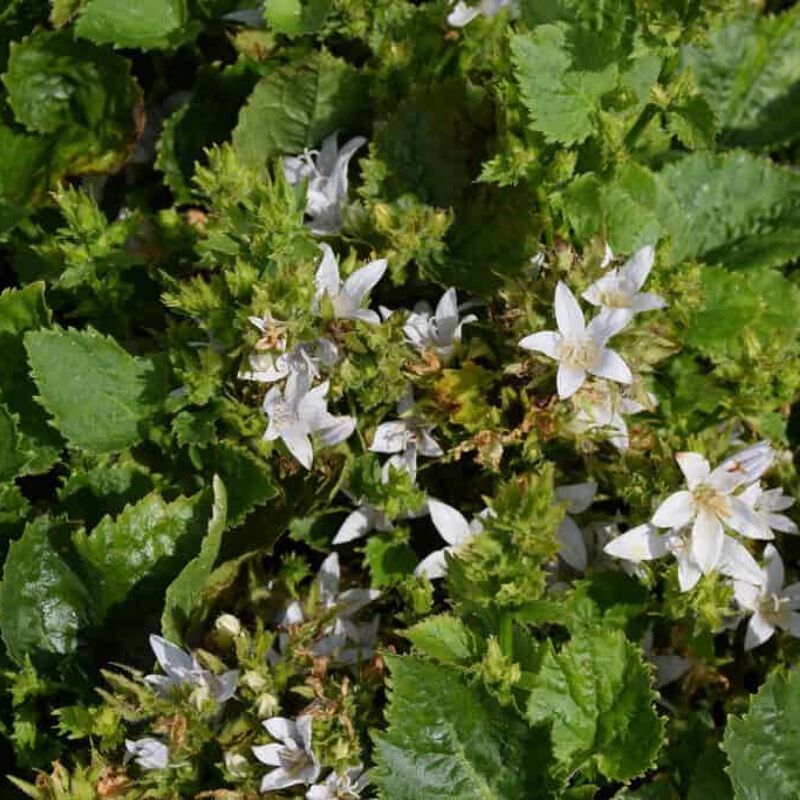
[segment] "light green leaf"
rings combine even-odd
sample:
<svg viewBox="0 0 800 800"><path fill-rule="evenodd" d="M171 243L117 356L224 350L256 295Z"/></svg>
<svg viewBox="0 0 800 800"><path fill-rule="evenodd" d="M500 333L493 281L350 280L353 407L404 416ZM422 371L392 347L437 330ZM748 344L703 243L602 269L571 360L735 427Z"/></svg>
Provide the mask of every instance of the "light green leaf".
<svg viewBox="0 0 800 800"><path fill-rule="evenodd" d="M3 579L0 585L0 630L9 653L15 661L22 662L27 655L38 660L71 654L76 650L78 630L89 621L91 605L89 594L82 581L61 556L60 549L69 526L46 517L40 517L27 525L21 539L11 544L3 570Z"/></svg>
<svg viewBox="0 0 800 800"><path fill-rule="evenodd" d="M107 515L88 536L83 530L75 534L73 541L91 579L89 583L100 617L104 617L111 607L123 601L137 584L146 579L155 594L175 576L186 559L195 553L201 528L198 524L198 495L191 498L180 497L171 503L166 503L158 493L152 493L134 505L128 507L114 519Z"/></svg>
<svg viewBox="0 0 800 800"><path fill-rule="evenodd" d="M660 174L660 181L670 195L658 211L672 240L672 253L675 261L693 258L730 267L780 266L800 255L800 174L774 164L771 160L739 151L715 155L697 152L666 167Z"/></svg>
<svg viewBox="0 0 800 800"><path fill-rule="evenodd" d="M84 41L76 42L70 33L42 30L13 45L3 80L8 91L8 101L17 119L32 132L51 134L51 167L55 172L112 171L123 164L142 124L141 93L130 72L130 63L123 57Z"/></svg>
<svg viewBox="0 0 800 800"><path fill-rule="evenodd" d="M19 440L16 421L4 404L0 404L0 482L15 478L23 462L23 457L19 447Z"/></svg>
<svg viewBox="0 0 800 800"><path fill-rule="evenodd" d="M193 610L197 607L201 592L212 571L220 549L221 539L227 523L227 495L224 485L217 475L213 477L213 501L211 518L198 555L190 561L168 587L162 617L162 631L165 637L177 642L181 642Z"/></svg>
<svg viewBox="0 0 800 800"><path fill-rule="evenodd" d="M515 67L515 73L525 105L530 115L530 124L533 130L542 132L549 141L568 145L581 143L595 132L601 97L616 87L619 76L617 64L613 61L591 64L592 55L569 40L570 27L561 23L538 26L531 34L518 34L512 37L511 46ZM591 47L591 41L582 41L583 48Z"/></svg>
<svg viewBox="0 0 800 800"><path fill-rule="evenodd" d="M113 44L119 47L140 48L144 50L169 47L181 42L181 33L188 20L186 0L129 0L122 2L115 0L89 0L83 8L75 26L77 35L91 40L99 44Z"/></svg>
<svg viewBox="0 0 800 800"><path fill-rule="evenodd" d="M244 163L253 166L262 166L270 159L283 154L295 154L307 147L318 147L325 136L350 126L363 106L364 94L361 79L357 70L346 62L323 51L315 59L309 59L302 65L283 66L272 71L258 83L240 114L238 123L233 133L233 146Z"/></svg>
<svg viewBox="0 0 800 800"><path fill-rule="evenodd" d="M764 16L754 11L739 19L727 22L710 34L708 48L688 47L683 51L683 60L693 68L702 92L717 115L723 143L734 146L767 147L796 139L800 130L800 8L796 5L777 16Z"/></svg>
<svg viewBox="0 0 800 800"><path fill-rule="evenodd" d="M426 618L403 632L403 633L422 654L446 663L469 663L476 658L476 644L473 634L459 618L449 614L442 614Z"/></svg>
<svg viewBox="0 0 800 800"><path fill-rule="evenodd" d="M501 707L480 685L470 684L459 670L407 656L387 658L391 672L389 707L387 711L388 731L375 735L377 769L374 777L384 796L393 800L416 800L434 797L444 800L464 800L471 798L486 800L527 800L555 797L554 785L547 771L551 764L546 731L529 729L513 710Z"/></svg>
<svg viewBox="0 0 800 800"><path fill-rule="evenodd" d="M40 402L53 417L56 426L72 444L96 452L104 452L123 448L139 440L142 428L153 415L163 397L160 372L151 360L131 356L112 339L93 331L51 330L30 332L24 336L32 373L40 394Z"/></svg>
<svg viewBox="0 0 800 800"><path fill-rule="evenodd" d="M265 20L272 29L279 33L291 36L314 32L322 25L332 6L332 0L271 0L265 5L264 14Z"/></svg>
<svg viewBox="0 0 800 800"><path fill-rule="evenodd" d="M35 197L46 188L48 180L48 159L49 143L40 137L25 135L0 123L0 152L5 153L0 163L0 234L11 228L26 214Z"/></svg>
<svg viewBox="0 0 800 800"><path fill-rule="evenodd" d="M278 489L273 480L268 462L264 458L259 458L245 448L226 443L211 448L209 468L219 475L226 488L226 505L229 525L234 526L242 522L249 513L277 495Z"/></svg>
<svg viewBox="0 0 800 800"><path fill-rule="evenodd" d="M731 778L737 800L771 800L800 797L800 684L800 669L795 668L787 673L774 672L751 700L749 711L741 718L729 718L722 746L729 758L728 772Z"/></svg>
<svg viewBox="0 0 800 800"><path fill-rule="evenodd" d="M653 709L650 672L643 662L641 651L626 639L622 632L596 628L579 633L558 652L551 648L545 656L528 703L528 719L533 724L551 721L555 756L575 769L594 759L603 775L613 780L628 780L646 771L652 763L662 743L663 723Z"/></svg>

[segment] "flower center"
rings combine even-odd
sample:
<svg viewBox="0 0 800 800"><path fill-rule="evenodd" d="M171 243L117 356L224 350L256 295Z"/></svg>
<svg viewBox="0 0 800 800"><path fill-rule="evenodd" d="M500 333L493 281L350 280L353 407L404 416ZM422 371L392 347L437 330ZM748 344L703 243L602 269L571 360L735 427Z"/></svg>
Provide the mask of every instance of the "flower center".
<svg viewBox="0 0 800 800"><path fill-rule="evenodd" d="M759 613L772 625L784 625L788 619L789 611L789 598L781 597L776 593L772 593L761 598L759 602Z"/></svg>
<svg viewBox="0 0 800 800"><path fill-rule="evenodd" d="M274 407L272 413L275 425L280 428L288 426L298 421L298 416L296 410L289 403L281 402Z"/></svg>
<svg viewBox="0 0 800 800"><path fill-rule="evenodd" d="M677 557L686 553L689 547L689 540L690 532L688 528L685 528L672 534L671 534L667 540L667 548L671 554Z"/></svg>
<svg viewBox="0 0 800 800"><path fill-rule="evenodd" d="M556 352L558 360L570 366L587 369L594 364L597 359L598 353L598 349L596 344L589 340L574 340L564 339L558 345Z"/></svg>
<svg viewBox="0 0 800 800"><path fill-rule="evenodd" d="M620 288L607 289L599 293L599 298L602 305L607 307L616 308L629 308L631 300L630 293Z"/></svg>
<svg viewBox="0 0 800 800"><path fill-rule="evenodd" d="M728 516L730 509L729 499L727 495L708 485L700 485L693 490L692 494L696 507L700 509L709 511L716 516L721 517Z"/></svg>

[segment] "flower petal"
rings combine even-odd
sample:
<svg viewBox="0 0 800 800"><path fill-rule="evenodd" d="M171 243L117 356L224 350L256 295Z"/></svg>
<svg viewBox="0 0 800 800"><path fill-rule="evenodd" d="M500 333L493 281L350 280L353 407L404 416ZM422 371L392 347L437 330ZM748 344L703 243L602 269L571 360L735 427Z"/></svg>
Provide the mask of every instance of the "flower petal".
<svg viewBox="0 0 800 800"><path fill-rule="evenodd" d="M382 423L376 428L370 450L374 452L387 453L394 453L401 452L405 445L407 426L402 420L397 420L388 422Z"/></svg>
<svg viewBox="0 0 800 800"><path fill-rule="evenodd" d="M383 276L387 268L388 263L386 259L378 259L355 271L346 279L342 288L342 293L346 295L355 307L360 306L367 295Z"/></svg>
<svg viewBox="0 0 800 800"><path fill-rule="evenodd" d="M294 720L282 717L272 717L262 722L262 724L271 736L276 739L281 741L297 739L297 728Z"/></svg>
<svg viewBox="0 0 800 800"><path fill-rule="evenodd" d="M428 501L431 519L436 529L444 541L451 546L457 546L473 536L468 521L457 509L441 501L431 497Z"/></svg>
<svg viewBox="0 0 800 800"><path fill-rule="evenodd" d="M729 512L722 517L726 524L744 536L755 539L769 540L774 538L774 535L757 513L738 497L728 497L728 504Z"/></svg>
<svg viewBox="0 0 800 800"><path fill-rule="evenodd" d="M557 533L560 544L559 555L566 564L580 572L584 572L588 565L588 556L585 539L581 530L571 517L565 516L560 525Z"/></svg>
<svg viewBox="0 0 800 800"><path fill-rule="evenodd" d="M695 520L692 530L691 551L692 556L705 575L712 572L720 562L724 540L723 526L717 516L712 512L706 509L700 509Z"/></svg>
<svg viewBox="0 0 800 800"><path fill-rule="evenodd" d="M638 291L643 286L652 268L655 255L655 251L653 245L647 245L638 250L623 266L620 271L634 286Z"/></svg>
<svg viewBox="0 0 800 800"><path fill-rule="evenodd" d="M631 310L636 313L665 308L667 305L666 301L659 295L647 292L645 293L639 293L632 298L630 306Z"/></svg>
<svg viewBox="0 0 800 800"><path fill-rule="evenodd" d="M331 248L326 242L319 245L323 255L318 267L315 277L315 283L318 300L322 294L327 292L330 296L334 296L339 293L340 285L340 278L338 265L336 257Z"/></svg>
<svg viewBox="0 0 800 800"><path fill-rule="evenodd" d="M362 508L352 511L339 528L332 542L335 545L343 544L363 537L372 529L373 520L372 515Z"/></svg>
<svg viewBox="0 0 800 800"><path fill-rule="evenodd" d="M585 380L587 375L586 370L568 365L560 362L557 373L557 388L558 394L561 399L565 399L571 396L581 387Z"/></svg>
<svg viewBox="0 0 800 800"><path fill-rule="evenodd" d="M543 331L537 333L531 334L525 337L519 342L519 346L525 349L540 352L552 358L556 358L557 349L562 337L558 332L550 331Z"/></svg>
<svg viewBox="0 0 800 800"><path fill-rule="evenodd" d="M310 470L313 460L313 449L305 425L291 424L280 429L280 436L289 451L303 467Z"/></svg>
<svg viewBox="0 0 800 800"><path fill-rule="evenodd" d="M747 549L732 537L725 535L719 570L722 574L737 581L748 582L756 586L760 585L763 580L764 574L761 568Z"/></svg>
<svg viewBox="0 0 800 800"><path fill-rule="evenodd" d="M748 623L745 639L744 650L750 650L763 644L771 638L774 633L774 628L760 613L756 612L751 617Z"/></svg>
<svg viewBox="0 0 800 800"><path fill-rule="evenodd" d="M693 560L689 554L685 554L677 559L678 567L678 579L680 588L682 592L690 591L697 583L702 575L702 571L697 563Z"/></svg>
<svg viewBox="0 0 800 800"><path fill-rule="evenodd" d="M588 509L593 501L597 491L597 484L593 482L586 482L584 483L572 484L556 487L555 496L559 501L567 503L567 511L572 514L580 513Z"/></svg>
<svg viewBox="0 0 800 800"><path fill-rule="evenodd" d="M613 539L605 545L604 552L612 556L634 562L648 561L662 557L668 552L666 545L666 537L658 532L652 525L646 523L633 528Z"/></svg>
<svg viewBox="0 0 800 800"><path fill-rule="evenodd" d="M591 373L597 376L611 380L619 383L628 384L632 383L633 377L629 367L621 357L615 351L608 348L603 348L598 359L589 369Z"/></svg>
<svg viewBox="0 0 800 800"><path fill-rule="evenodd" d="M560 333L569 338L583 338L586 329L584 316L576 299L565 283L559 281L556 288L554 305L556 319Z"/></svg>
<svg viewBox="0 0 800 800"><path fill-rule="evenodd" d="M160 636L152 634L149 638L151 648L158 662L167 675L180 677L181 673L192 671L195 665L194 659L182 649Z"/></svg>
<svg viewBox="0 0 800 800"><path fill-rule="evenodd" d="M657 527L664 528L681 528L691 521L695 513L695 508L691 493L685 490L681 490L671 495L660 504L650 522Z"/></svg>
<svg viewBox="0 0 800 800"><path fill-rule="evenodd" d="M783 586L785 578L785 574L783 562L779 552L773 545L769 544L765 548L763 556L764 558L764 570L766 577L765 587L767 592L772 593L779 593Z"/></svg>
<svg viewBox="0 0 800 800"><path fill-rule="evenodd" d="M733 587L734 593L734 597L738 606L743 610L754 611L757 609L761 591L760 586L749 581L738 580L734 580ZM760 578L764 577L762 572Z"/></svg>
<svg viewBox="0 0 800 800"><path fill-rule="evenodd" d="M710 472L710 466L708 461L700 454L693 452L680 452L675 454L675 459L685 478L689 489L693 489L708 479Z"/></svg>
<svg viewBox="0 0 800 800"><path fill-rule="evenodd" d="M444 548L431 553L420 562L415 569L414 575L425 575L431 580L437 579L442 577L447 573L446 554L448 548Z"/></svg>

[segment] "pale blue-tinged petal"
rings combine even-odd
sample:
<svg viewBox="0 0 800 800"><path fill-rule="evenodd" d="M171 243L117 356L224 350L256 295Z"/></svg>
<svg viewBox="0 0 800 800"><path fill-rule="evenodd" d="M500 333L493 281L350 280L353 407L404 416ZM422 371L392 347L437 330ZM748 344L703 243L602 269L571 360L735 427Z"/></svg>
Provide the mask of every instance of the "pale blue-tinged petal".
<svg viewBox="0 0 800 800"><path fill-rule="evenodd" d="M691 493L685 490L681 490L667 497L656 510L651 520L652 524L660 528L671 528L678 529L683 527L690 522L694 515L695 509Z"/></svg>
<svg viewBox="0 0 800 800"><path fill-rule="evenodd" d="M691 555L705 575L716 569L721 559L724 542L723 526L718 517L710 510L701 508L698 512L692 528L691 549Z"/></svg>
<svg viewBox="0 0 800 800"><path fill-rule="evenodd" d="M587 374L585 369L578 367L571 366L562 362L559 364L557 372L557 389L559 398L566 399L572 396L583 384L586 378Z"/></svg>
<svg viewBox="0 0 800 800"><path fill-rule="evenodd" d="M634 562L647 561L657 559L665 555L668 551L666 544L666 536L660 533L651 525L646 523L635 527L608 542L604 548L604 552L614 557Z"/></svg>
<svg viewBox="0 0 800 800"><path fill-rule="evenodd" d="M623 266L620 271L633 285L637 291L644 285L654 263L655 251L653 245L647 245L636 252Z"/></svg>
<svg viewBox="0 0 800 800"><path fill-rule="evenodd" d="M473 536L468 521L457 509L435 498L429 498L428 502L431 519L436 529L444 541L451 546L457 546Z"/></svg>
<svg viewBox="0 0 800 800"><path fill-rule="evenodd" d="M554 305L556 319L560 333L569 339L581 339L585 335L586 328L584 316L576 299L565 283L559 281L556 288Z"/></svg>
<svg viewBox="0 0 800 800"><path fill-rule="evenodd" d="M775 628L759 612L755 612L750 618L747 628L745 639L744 649L748 651L757 647L765 643L773 636Z"/></svg>
<svg viewBox="0 0 800 800"><path fill-rule="evenodd" d="M633 380L632 374L628 366L622 358L613 350L607 348L603 348L598 359L589 369L591 373L597 376L623 384L630 384Z"/></svg>
<svg viewBox="0 0 800 800"><path fill-rule="evenodd" d="M707 460L700 454L693 452L680 452L675 455L675 459L684 476L689 489L693 489L708 480L710 473L710 466Z"/></svg>
<svg viewBox="0 0 800 800"><path fill-rule="evenodd" d="M447 573L446 554L449 548L444 548L433 552L423 559L416 567L414 573L416 575L425 575L431 580L437 579L442 577Z"/></svg>
<svg viewBox="0 0 800 800"><path fill-rule="evenodd" d="M519 346L525 349L540 352L552 358L556 358L557 354L558 346L562 339L561 335L557 332L551 331L543 331L537 333L531 334L525 337L519 342Z"/></svg>
<svg viewBox="0 0 800 800"><path fill-rule="evenodd" d="M566 564L580 572L584 572L588 565L588 556L585 539L581 530L571 517L565 516L561 522L557 534L560 544L559 555Z"/></svg>

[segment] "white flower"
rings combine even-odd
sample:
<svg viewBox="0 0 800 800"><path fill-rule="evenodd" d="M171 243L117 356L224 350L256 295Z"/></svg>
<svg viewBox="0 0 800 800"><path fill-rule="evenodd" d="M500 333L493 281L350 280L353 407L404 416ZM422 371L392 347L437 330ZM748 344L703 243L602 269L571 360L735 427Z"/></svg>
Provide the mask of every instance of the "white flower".
<svg viewBox="0 0 800 800"><path fill-rule="evenodd" d="M570 397L580 388L589 374L627 384L632 382L632 375L627 365L616 352L606 347L606 342L623 328L630 319L623 313L601 313L586 326L584 316L573 294L563 282L558 282L555 294L555 314L559 330L538 332L525 337L518 344L525 349L538 351L558 361L557 385L559 397L563 399Z"/></svg>
<svg viewBox="0 0 800 800"><path fill-rule="evenodd" d="M142 769L149 770L163 769L168 766L169 756L169 749L165 744L154 738L147 737L137 740L125 739L125 763L132 758Z"/></svg>
<svg viewBox="0 0 800 800"><path fill-rule="evenodd" d="M265 764L277 768L265 774L259 790L263 793L275 791L299 784L312 785L318 778L320 771L320 764L311 746L312 730L312 718L308 715L302 715L295 721L281 717L272 717L262 723L271 736L280 742L266 745L256 746L251 749L258 760Z"/></svg>
<svg viewBox="0 0 800 800"><path fill-rule="evenodd" d="M317 311L323 295L327 294L332 305L334 314L337 319L356 319L373 324L380 324L381 319L377 312L361 307L367 295L380 280L387 269L387 261L382 258L354 271L343 283L340 276L338 264L335 254L326 242L319 246L323 253L315 278L316 290L312 310Z"/></svg>
<svg viewBox="0 0 800 800"><path fill-rule="evenodd" d="M323 235L336 233L341 229L343 222L343 208L347 200L348 184L347 173L349 162L356 151L366 143L365 137L356 137L350 140L339 150L337 142L337 134L333 133L325 139L319 151L307 151L296 157L288 157L284 159L284 169L287 181L294 186L307 179L306 200L306 213L309 218L309 226L314 234Z"/></svg>
<svg viewBox="0 0 800 800"><path fill-rule="evenodd" d="M580 528L570 515L583 512L590 507L596 493L597 487L596 483L588 482L557 487L555 493L558 500L567 504L567 512L559 525L558 535L560 543L559 555L563 561L573 568L584 573L588 565L588 553L584 535Z"/></svg>
<svg viewBox="0 0 800 800"><path fill-rule="evenodd" d="M769 468L774 463L775 453L769 442L762 441L738 452L724 461L717 470L723 470L738 478L738 485L749 484L759 479Z"/></svg>
<svg viewBox="0 0 800 800"><path fill-rule="evenodd" d="M608 242L605 242L604 247L604 253L600 265L601 269L605 269L614 261L615 257L613 251Z"/></svg>
<svg viewBox="0 0 800 800"><path fill-rule="evenodd" d="M464 308L458 306L455 288L450 288L441 297L433 314L428 304L423 302L418 304L408 318L403 329L408 341L420 351L433 350L442 362L447 362L454 355L457 344L461 341L463 325L476 320L477 316L470 314L459 320L459 312Z"/></svg>
<svg viewBox="0 0 800 800"><path fill-rule="evenodd" d="M332 772L320 783L310 787L306 794L306 800L358 800L363 790L369 783L369 778L362 765L358 765L348 769L342 774Z"/></svg>
<svg viewBox="0 0 800 800"><path fill-rule="evenodd" d="M447 23L454 27L464 27L478 16L481 15L488 18L492 17L502 9L510 4L510 0L480 0L479 4L475 6L469 6L462 0L458 0L447 18Z"/></svg>
<svg viewBox="0 0 800 800"><path fill-rule="evenodd" d="M414 400L412 391L409 387L400 397L397 408L400 419L380 424L376 429L370 449L374 452L385 453L401 453L406 468L414 481L416 477L417 465L417 456L438 457L443 455L443 451L430 434L435 426L412 414ZM400 462L399 460L394 462L396 467Z"/></svg>
<svg viewBox="0 0 800 800"><path fill-rule="evenodd" d="M656 671L654 685L659 689L679 679L689 671L692 662L686 657L673 653L657 654L654 648L652 628L648 628L642 643L643 650L648 661L654 666Z"/></svg>
<svg viewBox="0 0 800 800"><path fill-rule="evenodd" d="M800 637L800 614L796 609L800 608L800 582L784 587L784 567L780 555L775 547L769 543L764 550L765 564L760 580L756 585L741 581L734 581L734 595L738 605L751 614L748 624L745 640L745 651L759 646L769 640L774 633L776 626L796 637Z"/></svg>
<svg viewBox="0 0 800 800"><path fill-rule="evenodd" d="M652 268L655 252L653 246L646 246L635 253L633 257L620 268L611 269L584 292L583 297L591 304L608 310L625 312L631 317L639 312L666 307L665 301L658 294L639 292Z"/></svg>
<svg viewBox="0 0 800 800"><path fill-rule="evenodd" d="M376 506L367 503L363 503L350 513L339 528L332 542L333 545L340 545L363 537L373 530L384 532L392 530L393 526L382 510Z"/></svg>
<svg viewBox="0 0 800 800"><path fill-rule="evenodd" d="M793 534L798 534L798 527L796 523L784 514L778 513L791 507L794 503L794 498L784 495L781 488L765 490L761 488L760 482L755 482L738 495L740 499L753 509L761 520L762 524L767 530Z"/></svg>
<svg viewBox="0 0 800 800"><path fill-rule="evenodd" d="M689 591L695 586L704 572L694 558L692 544L693 530L687 526L664 533L659 532L653 525L646 523L629 530L606 544L604 551L609 555L636 563L657 559L669 554L677 559L679 584L682 591ZM760 570L756 561L745 547L728 535L722 534L722 544L717 568L722 574L735 579L753 582L759 579Z"/></svg>
<svg viewBox="0 0 800 800"><path fill-rule="evenodd" d="M168 696L173 689L181 685L187 685L199 688L208 693L217 703L222 704L234 695L238 678L238 670L232 670L218 676L202 668L195 658L167 640L157 635L151 635L148 640L158 662L164 671L165 675L150 674L145 676L145 681L156 689L161 696Z"/></svg>
<svg viewBox="0 0 800 800"><path fill-rule="evenodd" d="M309 374L303 372L291 372L283 391L277 386L271 387L263 400L263 409L270 419L264 437L268 442L281 438L288 450L306 469L310 469L313 459L313 451L310 435L317 434L324 445L334 445L347 439L354 432L356 420L348 416L334 416L328 412L326 397L329 387L328 381L311 390Z"/></svg>
<svg viewBox="0 0 800 800"><path fill-rule="evenodd" d="M724 540L723 523L746 537L759 539L773 538L771 532L764 528L758 515L741 499L731 493L756 471L750 467L749 455L742 460L735 457L728 459L712 471L708 462L702 455L692 452L682 452L674 456L686 479L687 489L672 494L658 508L651 519L653 526L680 529L692 522L691 557L705 574L714 570L720 562Z"/></svg>
<svg viewBox="0 0 800 800"><path fill-rule="evenodd" d="M573 399L577 407L577 412L570 427L577 433L605 434L612 445L622 452L629 448L629 433L624 415L634 414L646 409L645 405L621 392L614 391L608 384L597 383ZM656 399L652 395L648 398L655 405Z"/></svg>
<svg viewBox="0 0 800 800"><path fill-rule="evenodd" d="M347 618L352 616L362 608L380 596L380 591L376 589L353 588L340 592L339 588L340 578L340 566L338 553L334 552L327 556L323 562L318 573L317 580L318 597L323 610L327 611L335 609L338 617Z"/></svg>
<svg viewBox="0 0 800 800"><path fill-rule="evenodd" d="M327 630L326 635L312 646L311 651L315 657L326 657L337 663L353 666L372 657L377 639L380 622L380 616L376 614L370 622L359 624L350 619L342 618L337 618L333 626Z"/></svg>
<svg viewBox="0 0 800 800"><path fill-rule="evenodd" d="M446 554L454 552L457 548L483 530L483 526L480 516L473 518L469 523L458 510L443 502L429 497L428 504L431 519L437 531L447 544L444 548L432 552L419 563L415 570L416 575L425 575L431 580L443 577L447 572ZM489 513L487 508L483 516Z"/></svg>

